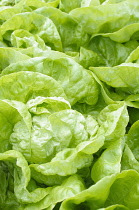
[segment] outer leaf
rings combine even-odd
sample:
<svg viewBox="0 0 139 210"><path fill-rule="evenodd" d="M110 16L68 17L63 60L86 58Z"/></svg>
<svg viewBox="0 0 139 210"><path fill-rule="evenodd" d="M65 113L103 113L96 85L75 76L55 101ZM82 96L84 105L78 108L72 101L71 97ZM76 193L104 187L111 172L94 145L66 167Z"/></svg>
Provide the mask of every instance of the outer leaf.
<svg viewBox="0 0 139 210"><path fill-rule="evenodd" d="M7 75L0 78L0 88L1 86L0 94L0 98L3 99L8 99L17 100L23 102L27 102L29 99L34 98L38 96L45 96L43 97L52 96L60 96L65 98L66 97L63 90L59 84L58 82L57 82L52 78L48 76L35 72L18 72L10 75L11 76Z"/></svg>
<svg viewBox="0 0 139 210"><path fill-rule="evenodd" d="M91 39L88 45L88 49L89 49L96 53L97 55L97 59L99 59L97 66L113 66L118 65L124 62L132 51L137 47L138 47L138 42L133 40L125 43L124 44L118 43L114 41L113 42L110 38L99 36L95 36L95 37Z"/></svg>
<svg viewBox="0 0 139 210"><path fill-rule="evenodd" d="M113 205L105 208L97 209L100 210L131 210L123 205L115 204L117 205Z"/></svg>
<svg viewBox="0 0 139 210"><path fill-rule="evenodd" d="M106 176L112 175L113 174L120 173L121 168L121 164L122 150L121 140L119 140L110 145L101 155L97 160L93 166L91 174L92 174L92 179L96 182Z"/></svg>
<svg viewBox="0 0 139 210"><path fill-rule="evenodd" d="M15 8L11 7L2 7L4 8L0 10L0 22L2 23L10 18L14 15L20 12L20 9ZM2 3L1 1L0 4Z"/></svg>
<svg viewBox="0 0 139 210"><path fill-rule="evenodd" d="M139 57L139 47L138 47L132 52L131 53L128 57L125 62L128 63L133 62L131 63L136 63L138 61Z"/></svg>
<svg viewBox="0 0 139 210"><path fill-rule="evenodd" d="M0 67L0 71L1 71L12 63L16 63L17 61L26 60L30 58L30 57L21 53L16 51L16 50L9 48L0 48L0 61L1 59Z"/></svg>
<svg viewBox="0 0 139 210"><path fill-rule="evenodd" d="M118 66L112 67L90 67L90 71L91 69L97 76L100 80L111 86L116 88L120 88L123 91L129 94L136 94L139 92L138 88L139 70L139 65L137 64L129 63L125 63Z"/></svg>
<svg viewBox="0 0 139 210"><path fill-rule="evenodd" d="M134 155L128 146L127 144L125 147L125 149L123 153L121 164L122 170L126 170L133 169L137 171L138 173L139 171L139 162L136 160Z"/></svg>
<svg viewBox="0 0 139 210"><path fill-rule="evenodd" d="M30 167L32 173L32 177L39 182L44 183L50 186L55 184L56 183L60 183L68 176L77 173L79 169L85 168L90 166L92 162L92 158L93 159L91 155L88 155L81 152L79 152L75 149L64 149L64 150L58 153L57 154L51 161L51 162L38 165L39 164L31 164Z"/></svg>
<svg viewBox="0 0 139 210"><path fill-rule="evenodd" d="M138 23L135 23L128 25L113 33L109 33L103 34L104 37L108 37L112 40L117 42L120 43L128 42L130 40L138 40L138 28L139 24Z"/></svg>
<svg viewBox="0 0 139 210"><path fill-rule="evenodd" d="M20 120L23 119L26 124L29 130L31 127L31 121L30 114L29 114L26 106L20 102L7 100L6 99L4 100L0 100L0 108L1 112L0 115L0 152L3 152L11 148L11 146L9 143L9 138L13 130L14 125ZM14 115L14 119L13 117Z"/></svg>
<svg viewBox="0 0 139 210"><path fill-rule="evenodd" d="M63 202L60 208L60 210L64 210L84 208L89 208L93 210L95 210L102 207L103 206L107 207L108 206L116 204L121 204L130 209L134 209L138 208L139 202L138 197L138 192L139 178L139 174L136 172L132 170L128 170L121 173L122 174L117 174L103 178L94 185L73 197L68 199Z"/></svg>
<svg viewBox="0 0 139 210"><path fill-rule="evenodd" d="M105 206L110 205L117 204L121 204L129 208L130 209L134 209L138 208L139 204L138 194L139 176L139 175L136 171L130 170L126 171L123 171L117 178L113 184L110 190L110 192L107 200L105 204Z"/></svg>
<svg viewBox="0 0 139 210"><path fill-rule="evenodd" d="M28 7L33 10L37 9L38 8L45 7L43 6L48 6L57 7L59 3L59 0L54 0L50 1L44 0L20 0L16 2L19 3L14 6L20 9L21 8L27 7L28 9Z"/></svg>
<svg viewBox="0 0 139 210"><path fill-rule="evenodd" d="M67 56L63 57L63 54L61 54L55 53L53 56L53 51L48 51L46 55L45 56L49 58L38 58L30 59L29 62L18 62L17 64L13 65L6 69L5 70L2 74L7 74L12 72L23 71L32 71L36 72L36 71L41 73L52 77L60 83L64 90L67 96L68 100L72 105L79 101L82 103L86 103L92 105L96 104L98 97L99 91L97 82L95 80L92 75L88 72L80 65L72 59ZM86 78L86 81L83 79Z"/></svg>
<svg viewBox="0 0 139 210"><path fill-rule="evenodd" d="M80 46L82 46L86 44L89 40L89 37L87 33L85 33L84 28L81 23L80 25L73 17L54 8L46 7L34 11L37 12L39 14L46 16L44 17L49 17L54 23L60 35L62 42L64 51L78 51ZM68 3L69 5L69 2Z"/></svg>
<svg viewBox="0 0 139 210"><path fill-rule="evenodd" d="M113 104L109 105L101 111L98 117L98 121L101 126L100 127L100 131L101 129L104 133L105 139L105 145L109 145L112 142L119 139L119 138L123 137L125 133L125 129L127 125L129 119L127 110L125 104L122 102L118 103L120 104Z"/></svg>
<svg viewBox="0 0 139 210"><path fill-rule="evenodd" d="M60 9L65 12L67 12L67 13L76 8L82 7L81 6L81 4L82 0L73 1L75 0L70 1L70 3L66 0L61 0L60 3Z"/></svg>
<svg viewBox="0 0 139 210"><path fill-rule="evenodd" d="M12 33L11 37L11 41L13 46L18 48L23 47L23 48L32 47L32 46L36 48L38 48L43 50L47 50L50 48L47 48L43 40L37 35L33 35L27 31L22 29L18 29L20 30L16 30Z"/></svg>
<svg viewBox="0 0 139 210"><path fill-rule="evenodd" d="M91 137L89 141L82 142L82 143L78 145L78 151L81 151L87 154L92 154L96 153L103 145L103 148L107 148L113 142L120 139L120 138L124 136L125 132L125 129L129 119L126 107L124 103L122 102L120 102L120 103L108 105L99 113L98 118L98 122L100 126L97 131L97 133L96 135Z"/></svg>
<svg viewBox="0 0 139 210"><path fill-rule="evenodd" d="M67 102L64 98L60 97L39 97L39 96L34 99L28 101L27 106L29 109L29 111L35 114L47 113L51 114L50 113L56 112L67 109L70 109L71 107L68 101Z"/></svg>
<svg viewBox="0 0 139 210"><path fill-rule="evenodd" d="M7 173L8 168L6 166L3 162L1 162L0 169L0 195L1 193L0 202L0 209L4 209L7 210L12 208L13 210L17 210L19 206L21 206L18 202L16 197L15 196L13 192L13 189L11 189L10 183L13 178L12 177L10 173L9 172Z"/></svg>
<svg viewBox="0 0 139 210"><path fill-rule="evenodd" d="M132 1L124 1L118 4L110 4L102 5L95 7L80 8L72 10L69 14L76 19L83 27L88 34L101 33L107 33L113 32L122 28L127 25L137 22L139 20L139 16L137 15L139 6L139 2L136 0ZM128 15L128 19L126 14L131 14L129 15Z"/></svg>
<svg viewBox="0 0 139 210"><path fill-rule="evenodd" d="M51 208L49 209L53 209L56 204L66 199L74 196L84 190L84 186L80 177L76 175L72 175L74 176L71 176L63 182L61 186L57 186L52 188L49 194L43 200L39 202L34 204L30 204L25 207L25 210L38 210L45 209L49 207Z"/></svg>
<svg viewBox="0 0 139 210"><path fill-rule="evenodd" d="M38 34L45 42L47 44L51 46L55 49L61 51L62 51L62 47L61 40L58 33L56 28L52 21L48 18L38 14L31 12L27 12L29 13L23 13L15 15L4 23L1 27L0 31L4 38L5 39L9 41L10 41L10 33L18 29L24 29L29 31L30 33L31 31L35 34Z"/></svg>
<svg viewBox="0 0 139 210"><path fill-rule="evenodd" d="M88 104L94 104L97 102L98 98L98 86L96 82L93 77L89 73L73 60L69 58L63 58L54 60L46 59L44 62L44 66L45 70L43 72L48 75L52 77L59 82L65 91L66 94L69 100L72 105L76 102L80 100L82 103L85 102ZM84 78L86 78L86 82L85 83Z"/></svg>
<svg viewBox="0 0 139 210"><path fill-rule="evenodd" d="M85 68L89 68L91 66L105 66L105 62L104 58L102 58L99 54L92 50L91 50L81 47L80 50L80 54L79 63Z"/></svg>
<svg viewBox="0 0 139 210"><path fill-rule="evenodd" d="M30 180L30 169L29 169L27 161L24 158L21 153L18 152L13 150L10 150L4 153L0 153L0 160L5 161L9 161L15 164L14 169L14 191L18 201L25 203L33 203L37 202L42 199L49 193L50 189L50 188L45 189L41 188L38 188L31 192L30 193L27 189L27 186Z"/></svg>
<svg viewBox="0 0 139 210"><path fill-rule="evenodd" d="M139 148L138 144L139 140L138 134L139 136L138 132L139 134L139 121L138 121L134 123L130 129L127 136L127 143L129 147L135 156L136 159L139 160Z"/></svg>

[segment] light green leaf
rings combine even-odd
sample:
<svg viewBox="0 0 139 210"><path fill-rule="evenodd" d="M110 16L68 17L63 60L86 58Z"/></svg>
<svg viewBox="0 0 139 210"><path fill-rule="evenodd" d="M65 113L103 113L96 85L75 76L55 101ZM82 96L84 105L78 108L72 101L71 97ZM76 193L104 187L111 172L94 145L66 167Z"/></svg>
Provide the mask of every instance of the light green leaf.
<svg viewBox="0 0 139 210"><path fill-rule="evenodd" d="M136 121L131 127L128 133L127 138L127 144L133 153L136 159L139 160L139 148L138 144L139 140L138 135L139 131L138 127L139 129L139 121Z"/></svg>
<svg viewBox="0 0 139 210"><path fill-rule="evenodd" d="M124 170L134 169L135 170L138 172L139 172L139 162L136 160L134 155L131 150L126 143L122 158L121 165L121 169Z"/></svg>
<svg viewBox="0 0 139 210"><path fill-rule="evenodd" d="M25 210L34 210L49 209L50 206L50 209L53 209L56 204L66 199L74 196L84 190L84 185L80 177L76 175L72 175L74 176L71 176L64 181L61 186L57 186L52 188L49 194L43 200L39 202L34 204L30 204L25 207Z"/></svg>
<svg viewBox="0 0 139 210"><path fill-rule="evenodd" d="M0 67L0 71L1 71L12 63L15 63L22 60L22 61L25 60L29 59L30 57L19 52L18 52L15 50L11 48L0 48L0 61L1 59Z"/></svg>
<svg viewBox="0 0 139 210"><path fill-rule="evenodd" d="M136 63L139 58L139 47L138 47L134 50L133 50L126 60L125 62L128 63L132 63L130 62L135 63Z"/></svg>
<svg viewBox="0 0 139 210"><path fill-rule="evenodd" d="M98 99L99 90L98 85L93 76L80 65L75 61L67 56L63 57L63 54L57 54L56 52L53 56L53 51L48 51L46 57L47 57L48 54L48 58L38 58L31 59L27 62L19 62L16 64L11 66L3 71L2 75L14 72L21 71L30 71L39 72L43 74L43 75L47 75L53 78L58 81L61 85L66 95L68 100L71 104L72 105L79 101L82 103L86 103L92 105L96 104L96 103ZM83 79L86 78L86 81Z"/></svg>
<svg viewBox="0 0 139 210"><path fill-rule="evenodd" d="M123 172L117 176L117 178L111 187L109 195L105 204L105 206L107 206L115 204L121 204L125 206L130 209L137 209L139 205L138 191L139 179L139 175L136 171L132 170L123 171Z"/></svg>
<svg viewBox="0 0 139 210"><path fill-rule="evenodd" d="M103 208L97 209L100 210L131 210L123 205L115 204L117 205L108 206L110 207Z"/></svg>
<svg viewBox="0 0 139 210"><path fill-rule="evenodd" d="M27 103L27 107L28 107L30 112L35 114L48 113L50 114L51 113L60 111L66 109L70 109L71 107L68 101L67 102L64 98L60 97L41 97L39 96L34 99L28 101Z"/></svg>
<svg viewBox="0 0 139 210"><path fill-rule="evenodd" d="M99 181L94 185L80 193L76 195L72 198L70 198L64 201L59 209L62 210L78 209L85 208L95 210L102 207L103 206L107 207L111 205L120 204L130 209L134 209L138 208L139 203L138 196L139 175L136 171L130 170L126 171L124 171L120 174L117 174L110 176L105 177Z"/></svg>
<svg viewBox="0 0 139 210"><path fill-rule="evenodd" d="M1 27L0 31L4 39L10 41L11 37L11 32L12 32L18 29L24 29L37 35L44 40L45 44L50 46L56 50L62 51L62 45L60 37L58 32L53 22L48 18L41 15L37 14L33 12L27 12L25 13L17 14L13 16L4 23Z"/></svg>
<svg viewBox="0 0 139 210"><path fill-rule="evenodd" d="M34 46L32 47L37 48L38 48L37 50L41 49L43 50L47 50L51 49L47 47L46 46L43 40L37 35L33 35L27 31L22 29L18 29L20 30L15 30L11 35L11 42L14 47L21 48L26 48Z"/></svg>
<svg viewBox="0 0 139 210"><path fill-rule="evenodd" d="M65 12L67 12L67 13L76 8L81 7L81 4L82 0L73 1L75 0L73 0L69 2L66 0L61 0L60 3L60 9Z"/></svg>
<svg viewBox="0 0 139 210"><path fill-rule="evenodd" d="M78 8L71 11L69 14L77 20L83 27L88 34L103 33L108 33L116 31L122 28L127 25L132 24L138 21L139 19L138 13L139 3L137 0L131 1L126 0L118 4L110 4L102 5L95 7Z"/></svg>
<svg viewBox="0 0 139 210"><path fill-rule="evenodd" d="M135 23L125 26L119 30L116 31L112 33L106 33L98 34L104 37L108 37L112 40L116 42L121 43L128 42L130 40L138 40L138 31L139 31L138 29L139 23ZM92 37L97 36L95 33ZM127 0L123 0L125 1Z"/></svg>
<svg viewBox="0 0 139 210"><path fill-rule="evenodd" d="M121 167L122 148L122 140L120 139L109 146L101 155L97 160L93 166L91 173L92 175L92 179L96 182L106 176L112 175L113 174L120 173Z"/></svg>
<svg viewBox="0 0 139 210"><path fill-rule="evenodd" d="M105 66L105 61L99 54L92 50L87 49L83 47L80 48L80 52L79 63L85 68L89 68L91 66Z"/></svg>
<svg viewBox="0 0 139 210"><path fill-rule="evenodd" d="M126 106L124 102L120 102L116 104L113 104L109 105L101 111L98 117L98 122L100 126L100 131L103 132L104 132L105 140L105 146L110 144L112 142L119 139L124 136L126 130L125 130L129 120L129 118Z"/></svg>
<svg viewBox="0 0 139 210"><path fill-rule="evenodd" d="M14 189L15 195L17 198L19 202L26 203L33 203L37 202L42 199L48 194L51 189L52 188L38 188L31 192L30 193L27 189L27 186L30 180L30 170L28 166L28 164L24 157L23 157L21 153L18 152L13 150L10 150L4 153L0 153L0 160L5 161L9 161L13 164L14 168Z"/></svg>
<svg viewBox="0 0 139 210"><path fill-rule="evenodd" d="M1 109L0 116L0 152L3 152L9 149L11 149L11 146L9 142L9 138L13 130L14 125L19 121L22 119L26 124L29 130L31 127L31 118L26 106L20 102L16 101L11 101L6 99L4 100L0 100L0 111Z"/></svg>
<svg viewBox="0 0 139 210"><path fill-rule="evenodd" d="M5 7L7 6L3 7L3 9L0 8L0 20L1 24L5 21L12 17L14 15L20 12L20 9L18 9L11 7ZM1 5L2 1L1 3L0 1L0 7Z"/></svg>
<svg viewBox="0 0 139 210"><path fill-rule="evenodd" d="M106 84L123 91L129 94L136 94L139 92L138 88L139 70L138 72L139 66L139 65L135 63L124 63L120 65L113 67L90 67L90 71L91 69L97 76L100 80L106 83Z"/></svg>
<svg viewBox="0 0 139 210"><path fill-rule="evenodd" d="M40 8L46 6L48 6L57 7L59 3L59 0L54 0L50 1L44 0L20 0L15 2L18 3L14 6L19 9L22 8L27 7L25 8L30 8L32 10L36 10L34 9Z"/></svg>
<svg viewBox="0 0 139 210"><path fill-rule="evenodd" d="M58 82L57 82L52 78L48 76L35 72L19 72L11 74L10 73L10 78L9 75L3 76L0 79L0 88L1 86L0 94L0 98L3 99L17 100L22 102L26 102L30 99L36 98L37 96L41 96L45 97L54 96L62 97L66 98L66 97L62 88L59 84Z"/></svg>
<svg viewBox="0 0 139 210"><path fill-rule="evenodd" d="M65 52L68 51L79 51L80 46L82 46L89 42L89 37L87 33L85 33L84 29L81 24L78 23L72 16L60 11L55 8L49 7L42 7L44 8L37 9L35 12L51 19L57 28L58 31L60 35L62 41L63 49ZM68 4L69 6L69 2L68 0ZM76 4L77 0L75 3Z"/></svg>
<svg viewBox="0 0 139 210"><path fill-rule="evenodd" d="M37 115L32 118L32 129L30 132L23 120L17 123L14 128L13 132L10 138L10 141L14 149L22 152L28 161L33 163L37 163L48 162L55 157L56 153L60 152L66 148L73 148L83 141L87 141L89 137L87 131L85 119L81 114L75 111L71 110L65 110L57 112L50 115L44 113L37 116ZM76 155L76 150L75 153Z"/></svg>
<svg viewBox="0 0 139 210"><path fill-rule="evenodd" d="M57 154L49 163L39 164L31 164L30 167L32 173L32 177L39 182L42 182L50 186L62 181L63 180L68 176L77 173L79 169L85 168L90 166L93 158L92 155L85 154L81 152L79 152L75 149L71 149L67 148L69 149L65 149Z"/></svg>
<svg viewBox="0 0 139 210"><path fill-rule="evenodd" d="M99 35L92 38L88 44L88 49L95 53L98 61L95 66L115 66L125 62L125 61L132 51L138 47L138 42L133 40L125 43L118 43L114 41L113 42L110 38L104 37ZM91 63L91 61L89 66L94 63ZM93 64L92 66L94 66Z"/></svg>

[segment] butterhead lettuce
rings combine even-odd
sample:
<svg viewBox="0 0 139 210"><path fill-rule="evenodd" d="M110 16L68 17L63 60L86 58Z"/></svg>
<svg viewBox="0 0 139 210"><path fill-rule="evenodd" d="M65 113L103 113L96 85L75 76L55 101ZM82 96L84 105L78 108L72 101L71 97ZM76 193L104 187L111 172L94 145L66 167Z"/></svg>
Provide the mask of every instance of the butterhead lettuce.
<svg viewBox="0 0 139 210"><path fill-rule="evenodd" d="M0 0L0 7L0 210L125 210L139 210L139 205L139 0L133 0L16 0Z"/></svg>

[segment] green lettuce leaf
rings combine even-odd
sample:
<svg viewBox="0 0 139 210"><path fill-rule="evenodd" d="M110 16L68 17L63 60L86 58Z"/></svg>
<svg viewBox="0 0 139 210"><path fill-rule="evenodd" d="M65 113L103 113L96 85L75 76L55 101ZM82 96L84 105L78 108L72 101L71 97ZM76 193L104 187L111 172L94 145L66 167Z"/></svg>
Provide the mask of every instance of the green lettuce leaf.
<svg viewBox="0 0 139 210"><path fill-rule="evenodd" d="M17 14L13 16L4 23L3 24L1 27L0 31L4 39L10 42L11 40L11 32L12 32L18 29L24 29L37 35L44 40L45 44L49 45L50 46L56 50L62 51L62 45L60 37L58 32L53 22L48 18L41 15L37 14L33 12L27 12L29 13L25 13Z"/></svg>
<svg viewBox="0 0 139 210"><path fill-rule="evenodd" d="M85 68L89 68L91 66L105 66L105 59L100 56L99 54L92 50L82 47L80 48L80 52L79 63Z"/></svg>
<svg viewBox="0 0 139 210"><path fill-rule="evenodd" d="M70 175L76 174L79 170L80 169L88 167L91 165L93 157L92 156L92 155L85 154L81 152L78 152L77 149L71 149L67 148L69 149L65 149L57 154L49 163L39 164L31 164L30 167L32 175L32 176L37 182L44 183L49 186L51 186L57 184L61 184L62 181Z"/></svg>
<svg viewBox="0 0 139 210"><path fill-rule="evenodd" d="M70 1L70 3L66 0L61 0L60 3L60 9L65 12L67 12L67 13L76 8L81 7L81 4L82 0L73 1L75 0Z"/></svg>
<svg viewBox="0 0 139 210"><path fill-rule="evenodd" d="M49 209L53 209L57 203L59 203L64 200L68 198L72 197L84 190L85 188L81 178L77 175L72 175L74 176L71 176L64 181L61 186L56 186L52 188L51 188L50 192L45 198L38 202L34 204L30 204L25 207L25 210L34 210Z"/></svg>
<svg viewBox="0 0 139 210"><path fill-rule="evenodd" d="M40 73L34 72L19 72L11 74L10 73L10 78L9 75L3 76L0 79L0 85L1 89L0 94L0 98L3 99L17 100L22 102L26 102L30 99L32 98L32 99L38 96L45 96L43 97L52 96L58 96L66 98L66 97L62 88L59 84L58 82L57 82L52 78L48 76L44 75Z"/></svg>
<svg viewBox="0 0 139 210"><path fill-rule="evenodd" d="M27 127L23 120L19 121L14 127L13 132L10 138L10 142L14 150L20 151L26 158L29 162L36 163L48 162L55 157L56 153L57 153L66 148L74 148L80 143L89 139L89 135L86 129L86 123L84 117L79 113L75 111L71 110L65 110L57 112L50 114L44 113L37 115L32 118L32 127L31 132Z"/></svg>
<svg viewBox="0 0 139 210"><path fill-rule="evenodd" d="M11 144L10 146L9 138L12 132L13 132L13 128L16 123L22 119L24 119L23 120L28 128L29 130L31 127L31 117L28 111L26 106L20 102L16 101L11 101L6 99L4 100L0 100L0 107L1 111L0 116L0 152L3 152L8 150L11 149ZM4 127L3 125L4 122ZM14 119L13 117L14 115Z"/></svg>
<svg viewBox="0 0 139 210"><path fill-rule="evenodd" d="M103 206L107 207L111 205L117 204L121 204L125 206L130 209L134 209L138 208L139 203L138 196L138 190L137 190L139 183L139 175L136 171L132 170L127 170L129 171L124 171L120 174L117 174L110 176L105 177L99 181L94 185L80 193L73 197L68 199L63 202L60 208L60 210L76 209L83 208L89 209L87 208L94 209L94 210L102 207Z"/></svg>
<svg viewBox="0 0 139 210"><path fill-rule="evenodd" d="M34 1L30 0L20 0L15 2L18 4L15 4L15 7L19 9L22 8L26 9L25 8L29 10L30 8L30 10L34 10L38 8L45 7L43 6L48 6L57 7L59 4L59 0L49 0L51 1L47 0L49 1L45 0L32 0Z"/></svg>
<svg viewBox="0 0 139 210"><path fill-rule="evenodd" d="M41 97L39 96L34 99L32 99L27 102L27 106L30 112L34 114L39 114L46 113L48 114L60 111L67 109L70 109L71 108L70 103L63 98L61 97Z"/></svg>
<svg viewBox="0 0 139 210"><path fill-rule="evenodd" d="M67 56L63 57L63 54L59 54L55 53L55 57L51 58L50 56L54 54L52 53L54 52L48 51L45 56L47 57L47 54L48 54L48 58L40 58L42 57L38 58L31 59L27 62L19 62L14 65L7 67L2 73L2 75L8 74L13 72L24 71L30 71L39 72L45 75L47 75L53 78L58 81L61 85L66 95L68 100L71 104L72 105L79 101L82 103L86 103L92 105L96 104L96 103L98 99L99 90L98 85L93 76L80 65L75 61ZM84 81L84 78L86 78L86 81Z"/></svg>
<svg viewBox="0 0 139 210"><path fill-rule="evenodd" d="M122 141L120 138L120 140L115 142L108 147L101 155L98 159L93 166L91 173L92 175L92 179L96 182L106 176L112 175L113 174L120 173L121 167L122 149Z"/></svg>
<svg viewBox="0 0 139 210"><path fill-rule="evenodd" d="M1 47L0 50L0 57L1 61L0 66L0 71L1 71L12 63L15 63L22 60L22 61L25 60L29 59L30 57L19 52L18 52L15 50L11 48L5 48Z"/></svg>
<svg viewBox="0 0 139 210"><path fill-rule="evenodd" d="M98 210L116 210L114 209L119 210L129 210L129 208L128 208L123 205L115 204L117 205L113 205L105 208L101 208Z"/></svg>
<svg viewBox="0 0 139 210"><path fill-rule="evenodd" d="M89 41L89 37L87 33L85 33L85 31L81 24L80 24L71 16L65 13L60 11L55 8L49 7L43 7L41 8L36 10L35 12L44 16L51 19L55 25L58 31L61 38L62 43L64 52L65 51L73 51L77 52L81 46L85 45ZM69 2L68 3L69 5Z"/></svg>
<svg viewBox="0 0 139 210"><path fill-rule="evenodd" d="M6 164L3 162L1 162L0 167L0 195L1 193L0 202L0 209L4 209L7 210L11 208L14 210L15 210L22 206L21 205L17 200L17 198L15 197L13 189L11 185L13 184L13 178L11 174L10 175L9 170L7 174L7 169L8 171Z"/></svg>
<svg viewBox="0 0 139 210"><path fill-rule="evenodd" d="M118 65L125 62L125 61L132 51L136 49L138 46L138 42L134 40L132 40L123 44L124 43L119 43L111 40L110 38L101 36L94 36L90 41L87 46L87 48L97 55L95 56L97 60L96 61L96 66L113 66ZM89 66L94 66L92 62L91 61ZM88 59L88 58L89 57L85 58ZM114 56L111 56L112 55Z"/></svg>
<svg viewBox="0 0 139 210"><path fill-rule="evenodd" d="M15 30L11 35L11 42L13 46L18 48L22 48L26 47L24 48L32 47L32 46L36 48L43 49L41 50L46 50L50 48L47 48L44 42L38 35L34 35L34 37L32 34L25 30L21 29L18 30Z"/></svg>
<svg viewBox="0 0 139 210"><path fill-rule="evenodd" d="M138 40L138 26L139 24L138 23L135 23L125 26L122 28L114 32L110 33L101 33L92 35L92 38L96 36L100 35L104 37L108 37L112 40L118 43L123 43L127 42L131 40Z"/></svg>
<svg viewBox="0 0 139 210"><path fill-rule="evenodd" d="M129 120L129 118L126 106L124 102L121 102L117 104L111 104L105 107L100 113L98 117L98 122L100 126L100 131L104 133L105 139L105 145L106 147L113 142L119 139L125 135L126 129L125 131L128 122Z"/></svg>
<svg viewBox="0 0 139 210"><path fill-rule="evenodd" d="M127 138L127 144L133 153L136 159L139 160L139 153L138 150L139 152L138 140L139 142L138 134L139 130L138 132L139 122L139 121L136 121L131 127L128 133Z"/></svg>
<svg viewBox="0 0 139 210"><path fill-rule="evenodd" d="M69 14L77 20L83 27L88 34L104 33L108 33L116 31L124 27L125 26L135 23L139 20L138 14L139 2L136 0L132 0L134 1L126 0L128 1L123 1L118 4L108 4L102 5L95 7L78 8L71 11Z"/></svg>
<svg viewBox="0 0 139 210"><path fill-rule="evenodd" d="M127 144L126 143L122 158L121 165L121 169L124 170L134 169L135 170L138 172L139 172L139 162L138 162L130 148L129 148Z"/></svg>
<svg viewBox="0 0 139 210"><path fill-rule="evenodd" d="M0 160L4 161L8 161L11 162L14 168L14 191L15 195L19 202L24 203L33 203L37 202L42 199L48 194L50 189L48 188L38 188L31 192L30 193L27 189L27 186L30 180L30 170L27 162L21 153L17 151L11 150L8 151L4 153L0 153Z"/></svg>
<svg viewBox="0 0 139 210"><path fill-rule="evenodd" d="M8 7L4 6L0 8L0 23L2 24L3 23L14 15L20 12L20 9L19 9L12 7ZM1 1L0 3L1 5Z"/></svg>
<svg viewBox="0 0 139 210"><path fill-rule="evenodd" d="M134 50L133 50L126 60L125 62L128 63L138 63L139 55L139 47L138 47Z"/></svg>
<svg viewBox="0 0 139 210"><path fill-rule="evenodd" d="M128 94L137 94L138 92L138 77L139 73L138 68L139 67L138 64L134 63L124 63L120 65L112 67L90 67L90 71L91 70L96 74L99 79L112 87L116 88L125 92Z"/></svg>
<svg viewBox="0 0 139 210"><path fill-rule="evenodd" d="M138 144L139 110L139 27L139 0L133 0L25 0L0 0L0 7L0 125L0 210L79 210L119 210L137 210L139 206L139 148Z"/></svg>

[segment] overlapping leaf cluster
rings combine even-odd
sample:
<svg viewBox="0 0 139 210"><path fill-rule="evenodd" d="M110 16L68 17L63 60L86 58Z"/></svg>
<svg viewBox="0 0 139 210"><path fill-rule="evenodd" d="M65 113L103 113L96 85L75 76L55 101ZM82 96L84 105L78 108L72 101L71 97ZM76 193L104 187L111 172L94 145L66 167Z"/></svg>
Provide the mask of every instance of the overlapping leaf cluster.
<svg viewBox="0 0 139 210"><path fill-rule="evenodd" d="M0 0L0 7L0 101L0 210L7 210L79 210L123 210L139 209L139 75L139 0L133 0L23 0Z"/></svg>

